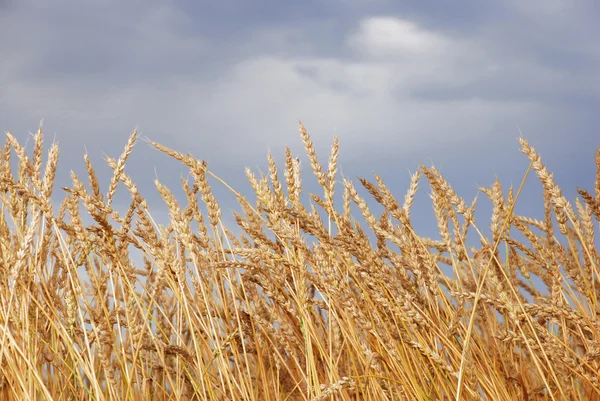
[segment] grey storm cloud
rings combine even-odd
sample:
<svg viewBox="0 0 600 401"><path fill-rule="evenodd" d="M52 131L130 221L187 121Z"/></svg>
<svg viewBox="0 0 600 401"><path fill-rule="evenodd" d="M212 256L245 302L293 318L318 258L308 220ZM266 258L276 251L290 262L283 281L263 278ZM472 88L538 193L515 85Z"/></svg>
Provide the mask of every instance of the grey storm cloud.
<svg viewBox="0 0 600 401"><path fill-rule="evenodd" d="M223 2L112 0L102 2L61 0L46 2L28 0L2 3L0 15L0 127L23 139L43 119L46 133L62 142L64 166L80 165L85 147L100 163L104 151L116 158L133 128L139 126L142 134L167 145L206 159L226 176L243 182L243 166L263 166L268 149L278 156L287 144L302 153L296 125L302 119L324 157L334 136L340 137L346 174L379 172L404 186L409 175L404 172L430 160L448 167L441 171L455 177L458 186L473 190L473 182L490 181L495 174L512 178L528 165L517 149L518 126L553 166L567 176L590 168L597 141L600 51L597 3L590 1L467 1L452 5L431 1L411 2L342 0ZM180 175L182 169L141 143L128 164L134 175L147 174L150 187L155 165L162 176ZM565 160L564 153L577 154L581 150L581 158Z"/></svg>

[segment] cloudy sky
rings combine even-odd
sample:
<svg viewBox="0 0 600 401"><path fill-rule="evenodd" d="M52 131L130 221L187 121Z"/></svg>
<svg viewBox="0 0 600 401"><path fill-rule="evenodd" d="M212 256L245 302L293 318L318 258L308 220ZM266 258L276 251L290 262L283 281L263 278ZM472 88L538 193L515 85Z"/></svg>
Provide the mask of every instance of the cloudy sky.
<svg viewBox="0 0 600 401"><path fill-rule="evenodd" d="M346 177L381 175L399 197L404 195L410 174L421 164L435 164L464 198L473 199L478 185L489 186L498 176L505 185L520 184L529 162L519 151L519 130L536 147L571 200L577 185L592 190L595 150L600 144L600 3L593 0L465 1L460 2L361 0L219 0L138 0L69 1L0 0L0 127L25 142L42 120L47 140L57 139L61 145L60 184L66 184L69 170L84 172L83 155L86 148L107 186L109 172L102 159L105 154L116 158L136 125L143 136L209 161L212 170L236 187L245 188L244 166L265 170L268 150L281 162L286 144L299 156L304 152L298 134L298 119L304 122L324 160L334 136L341 138L341 168ZM128 171L138 182L144 195L161 207L151 181L156 177L176 187L185 170L140 141L130 160ZM531 176L531 193L524 196L521 210L540 216L537 181ZM428 188L422 184L420 208L429 213Z"/></svg>

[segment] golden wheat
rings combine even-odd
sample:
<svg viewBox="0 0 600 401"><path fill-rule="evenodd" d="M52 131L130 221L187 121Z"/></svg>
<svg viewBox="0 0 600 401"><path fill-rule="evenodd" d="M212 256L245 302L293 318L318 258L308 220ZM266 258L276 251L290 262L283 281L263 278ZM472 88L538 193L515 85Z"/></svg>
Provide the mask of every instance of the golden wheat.
<svg viewBox="0 0 600 401"><path fill-rule="evenodd" d="M435 167L423 167L411 176L408 190L401 204L378 175L372 181L359 177L364 192L348 179L338 182L339 142L334 140L326 169L320 164L308 130L300 123L300 133L312 172L324 193L303 195L299 160L286 148L282 179L273 157L268 154L268 176L246 171L256 199L246 199L209 170L206 163L149 141L153 147L188 166L192 179L180 181L185 194L183 205L164 182L154 181L170 215L167 226L156 225L147 202L125 169L139 133L133 132L119 159L105 158L113 173L104 194L88 155L84 155L89 189L75 173L57 212L51 201L60 148L52 143L43 172L43 130L35 134L32 157L9 132L0 157L0 398L10 400L413 400L600 400L600 323L598 316L600 259L594 235L600 220L600 147L596 157L598 171L592 191L579 188L574 205L567 200L533 147L521 138L522 150L543 185L544 221L517 215L514 210L528 172L519 188L504 189L499 181L481 191L493 204L489 238L476 226L474 200L470 204L458 195ZM421 237L411 222L411 209L423 176L429 185L440 239ZM234 213L237 228L223 226L222 212L211 186L225 185L237 199L241 211ZM122 212L111 206L119 185L131 195L131 204ZM480 247L474 247L467 239L471 233L479 237ZM93 219L86 225L80 207ZM377 214L368 197L384 212Z"/></svg>

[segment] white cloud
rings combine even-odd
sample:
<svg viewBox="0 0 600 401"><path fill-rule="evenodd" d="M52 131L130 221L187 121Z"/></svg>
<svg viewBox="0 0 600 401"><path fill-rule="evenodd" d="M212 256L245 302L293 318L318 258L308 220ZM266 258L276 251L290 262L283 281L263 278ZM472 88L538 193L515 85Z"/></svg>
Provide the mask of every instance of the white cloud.
<svg viewBox="0 0 600 401"><path fill-rule="evenodd" d="M412 99L397 86L411 77L399 75L393 63L357 62L346 62L330 59L282 59L274 57L265 57L242 62L204 97L198 98L199 124L208 118L223 128L224 135L231 135L234 151L244 152L253 147L280 146L289 142L296 133L292 124L298 119L303 120L318 142L326 146L333 135L341 135L345 150L355 154L381 148L381 142L401 153L423 144L432 148L451 140L458 141L485 135L498 123L508 120L517 121L519 117L535 111L535 107L523 102L501 103L471 99L443 102L429 102ZM243 135L260 129L258 144L255 137ZM301 68L310 70L310 74L303 73ZM323 143L320 137L328 138Z"/></svg>
<svg viewBox="0 0 600 401"><path fill-rule="evenodd" d="M349 44L356 47L362 52L369 56L381 57L424 56L436 56L447 48L449 43L443 36L428 31L421 28L413 22L391 17L371 17L361 21L358 31L349 38Z"/></svg>
<svg viewBox="0 0 600 401"><path fill-rule="evenodd" d="M303 120L318 142L324 137L328 143L333 135L341 136L346 151L356 154L380 148L382 142L402 153L426 144L431 149L448 141L462 141L487 135L500 124L506 124L514 129L523 116L536 114L540 111L535 104L524 100L494 101L470 97L444 101L417 99L412 96L413 91L424 86L451 82L459 84L475 80L493 71L493 62L485 60L483 51L472 42L455 39L427 31L412 23L398 19L377 17L364 19L347 38L348 47L357 52L350 58L283 56L268 55L241 61L203 96L190 100L191 105L196 104L198 123L210 121L232 139L242 153L254 147L279 146L288 143L295 133L292 125L298 118ZM247 134L259 130L257 137Z"/></svg>

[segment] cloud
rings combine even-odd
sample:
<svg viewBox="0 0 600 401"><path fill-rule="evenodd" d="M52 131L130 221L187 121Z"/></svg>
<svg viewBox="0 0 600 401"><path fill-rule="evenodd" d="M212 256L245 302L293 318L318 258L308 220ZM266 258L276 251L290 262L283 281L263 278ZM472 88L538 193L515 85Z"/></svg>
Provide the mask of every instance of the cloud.
<svg viewBox="0 0 600 401"><path fill-rule="evenodd" d="M426 30L408 21L390 17L368 17L358 22L355 28L347 33L345 43L348 50L345 57L312 57L289 54L260 56L239 62L212 89L208 103L198 108L208 107L207 113L200 113L203 119L210 115L235 136L235 132L245 132L261 125L260 139L252 136L237 139L236 143L245 143L240 149L247 151L257 141L257 147L279 146L289 141L289 122L300 117L313 132L329 136L337 133L345 141L345 149L358 155L370 147L374 150L385 143L403 153L426 144L431 148L453 141L462 141L483 135L497 125L504 123L512 125L522 117L537 112L538 106L526 98L494 99L481 96L453 96L442 103L436 95L428 96L422 91L430 87L434 91L452 82L456 85L466 85L488 76L494 65L477 64L484 59L484 51L474 42ZM238 119L227 118L233 109Z"/></svg>
<svg viewBox="0 0 600 401"><path fill-rule="evenodd" d="M565 8L565 3L555 2L540 12L520 2L491 2L485 7L472 3L465 10L467 17L435 8L428 1L411 6L381 1L368 10L355 2L313 1L302 9L265 1L259 3L267 13L244 8L240 2L227 2L231 7L183 2L141 1L92 3L61 0L49 7L33 1L14 5L0 20L2 38L19 31L15 40L1 43L10 55L0 66L0 119L5 129L34 128L41 117L61 139L119 150L130 132L138 124L146 135L177 148L189 150L200 156L233 163L261 160L268 148L280 149L284 144L297 143L296 121L302 118L320 146L327 147L333 135L339 135L347 157L368 161L380 151L408 155L427 147L426 158L452 144L457 149L473 140L482 141L502 135L517 136L516 124L558 135L559 125L543 123L562 116L566 124L575 124L584 108L598 100L598 45L577 36L574 32L597 33L588 9ZM372 16L371 9L382 11Z"/></svg>
<svg viewBox="0 0 600 401"><path fill-rule="evenodd" d="M447 49L450 44L443 36L435 34L421 28L412 22L392 17L377 17L373 18L367 18L360 22L360 30L355 34L350 36L349 42L357 47L368 56L385 58L389 56L396 58L439 53Z"/></svg>

